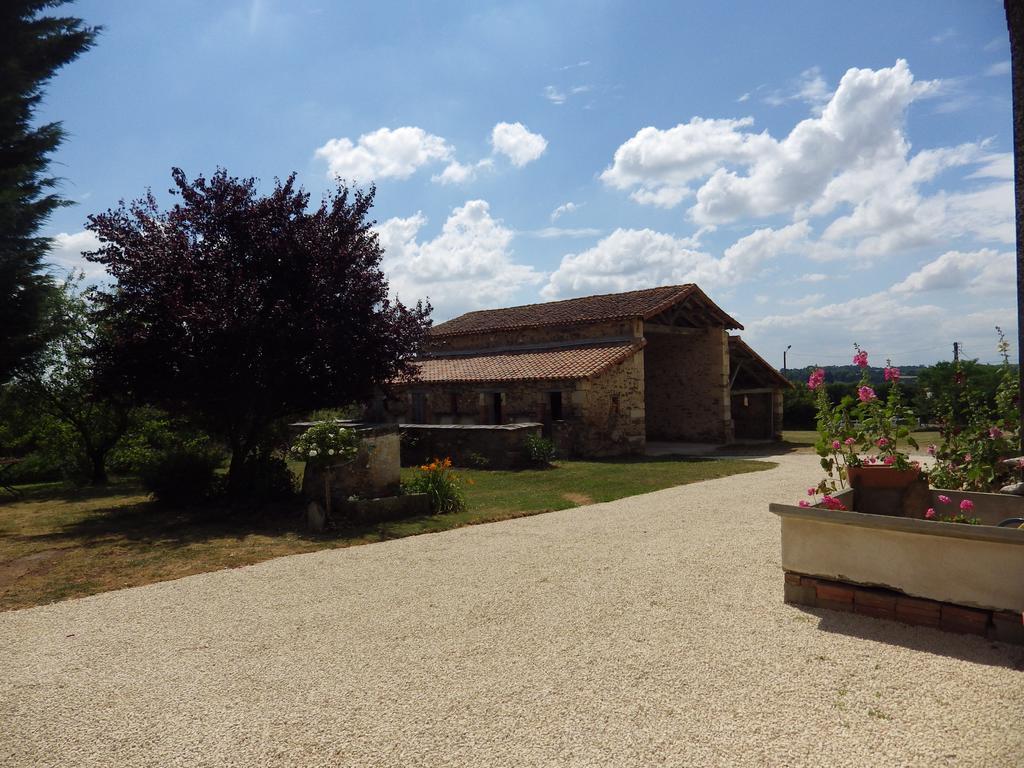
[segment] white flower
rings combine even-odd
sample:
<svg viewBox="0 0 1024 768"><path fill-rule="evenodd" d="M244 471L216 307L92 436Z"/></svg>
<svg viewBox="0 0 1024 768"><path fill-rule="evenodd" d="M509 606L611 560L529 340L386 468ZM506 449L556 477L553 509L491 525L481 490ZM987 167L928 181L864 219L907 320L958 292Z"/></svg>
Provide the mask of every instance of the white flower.
<svg viewBox="0 0 1024 768"><path fill-rule="evenodd" d="M308 454L310 458L316 457L317 455L317 451L315 450L310 450Z"/></svg>
<svg viewBox="0 0 1024 768"><path fill-rule="evenodd" d="M332 456L335 455L335 450L333 449L329 449L328 452L328 454Z"/></svg>

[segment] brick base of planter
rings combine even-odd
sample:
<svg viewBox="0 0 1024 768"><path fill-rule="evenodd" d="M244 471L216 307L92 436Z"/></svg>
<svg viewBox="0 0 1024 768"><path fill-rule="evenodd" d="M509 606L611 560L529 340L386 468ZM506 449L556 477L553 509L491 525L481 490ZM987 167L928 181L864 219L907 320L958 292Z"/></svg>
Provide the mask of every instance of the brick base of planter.
<svg viewBox="0 0 1024 768"><path fill-rule="evenodd" d="M785 571L784 598L787 603L858 614L957 633L978 635L992 640L1024 646L1024 617L1019 613L971 608L932 600L910 597L895 591L821 579Z"/></svg>

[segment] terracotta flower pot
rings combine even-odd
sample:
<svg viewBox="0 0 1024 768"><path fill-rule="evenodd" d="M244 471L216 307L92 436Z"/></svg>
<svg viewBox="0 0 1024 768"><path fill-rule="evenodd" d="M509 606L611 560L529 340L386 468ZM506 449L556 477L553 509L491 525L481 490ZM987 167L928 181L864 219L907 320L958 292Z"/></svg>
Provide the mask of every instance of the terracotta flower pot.
<svg viewBox="0 0 1024 768"><path fill-rule="evenodd" d="M859 467L848 467L847 472L848 479L851 487L895 489L907 488L920 477L920 469L898 470L890 466L878 465L868 465Z"/></svg>

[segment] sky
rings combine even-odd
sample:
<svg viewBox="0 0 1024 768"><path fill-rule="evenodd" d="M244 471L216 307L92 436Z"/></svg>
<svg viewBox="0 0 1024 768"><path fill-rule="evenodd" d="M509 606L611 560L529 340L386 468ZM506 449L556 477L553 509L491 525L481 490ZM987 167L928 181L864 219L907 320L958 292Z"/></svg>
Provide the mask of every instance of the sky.
<svg viewBox="0 0 1024 768"><path fill-rule="evenodd" d="M347 3L324 0L79 1L66 11L104 28L95 48L56 75L37 117L63 121L69 137L53 158L61 193L76 203L57 212L44 233L55 236L54 269L85 265L91 279L103 279L79 254L96 245L85 218L152 190L166 204L172 166L192 177L224 168L234 176L258 176L264 189L292 172L317 201L338 182L377 185L375 216L391 291L406 304L429 296L437 322L468 311L693 281L745 327L743 338L777 367L787 346L789 367L849 363L855 341L869 351L872 363L921 364L950 359L956 341L966 357L995 361L997 324L1016 340L1011 92L1008 38L1000 0L901 2L515 2Z"/></svg>

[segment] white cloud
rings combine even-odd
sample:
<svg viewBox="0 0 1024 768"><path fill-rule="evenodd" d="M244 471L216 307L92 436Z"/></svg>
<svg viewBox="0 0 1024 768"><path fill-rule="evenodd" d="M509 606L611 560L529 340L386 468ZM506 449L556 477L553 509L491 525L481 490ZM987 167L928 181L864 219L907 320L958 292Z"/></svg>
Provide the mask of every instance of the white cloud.
<svg viewBox="0 0 1024 768"><path fill-rule="evenodd" d="M807 119L799 123L784 140L778 141L765 134L759 134L758 153L746 160L747 174L741 174L723 165L736 158L722 157L708 180L696 193L697 202L689 213L700 223L726 222L749 217L762 217L788 212L817 200L835 178L846 172L870 176L878 187L889 179L877 177L873 171L905 158L910 148L902 129L905 110L912 101L927 91L928 87L915 82L906 62L900 60L894 67L875 71L852 69L847 72L820 117Z"/></svg>
<svg viewBox="0 0 1024 768"><path fill-rule="evenodd" d="M668 209L674 208L683 200L692 195L692 190L684 186L680 187L668 185L653 190L646 188L641 188L633 191L630 196L635 202L645 205L650 205L661 208Z"/></svg>
<svg viewBox="0 0 1024 768"><path fill-rule="evenodd" d="M956 35L956 31L952 28L947 28L947 29L930 37L930 41L934 44L940 44L952 38Z"/></svg>
<svg viewBox="0 0 1024 768"><path fill-rule="evenodd" d="M815 66L804 71L791 85L786 91L775 91L764 97L763 101L772 106L780 106L788 102L799 101L809 104L818 114L825 103L830 99L832 94L822 75L819 67Z"/></svg>
<svg viewBox="0 0 1024 768"><path fill-rule="evenodd" d="M755 279L772 260L798 249L809 234L809 225L804 221L776 230L767 228L756 231L738 240L726 249L720 260L698 249L697 237L681 238L647 229L618 229L589 249L564 256L541 293L548 298L630 290L657 285L696 282L706 287L724 286Z"/></svg>
<svg viewBox="0 0 1024 768"><path fill-rule="evenodd" d="M948 251L909 275L903 280L892 287L891 291L897 294L914 294L929 291L952 290L980 293L1016 293L1015 254L1011 252L998 252L989 248L971 252Z"/></svg>
<svg viewBox="0 0 1024 768"><path fill-rule="evenodd" d="M544 152L548 143L540 133L531 133L521 122L511 123L500 122L493 127L491 141L495 152L506 155L515 167L521 167L539 158Z"/></svg>
<svg viewBox="0 0 1024 768"><path fill-rule="evenodd" d="M689 243L669 235L646 229L638 230L618 229L593 247L577 254L567 254L541 292L544 297L553 298L622 291L657 285L691 282L698 270L712 261L708 255L690 248Z"/></svg>
<svg viewBox="0 0 1024 768"><path fill-rule="evenodd" d="M821 273L807 273L797 278L797 282L812 283L822 282L829 279L828 275Z"/></svg>
<svg viewBox="0 0 1024 768"><path fill-rule="evenodd" d="M574 228L556 227L552 226L522 233L544 239L593 237L601 234L602 230L595 228Z"/></svg>
<svg viewBox="0 0 1024 768"><path fill-rule="evenodd" d="M736 100L737 103L741 103L745 102L749 100L751 96L751 92L745 92L739 96Z"/></svg>
<svg viewBox="0 0 1024 768"><path fill-rule="evenodd" d="M953 88L950 81L916 81L904 60L880 70L849 69L818 115L801 121L782 139L754 131L752 118L715 120L698 117L667 130L645 127L616 150L612 164L600 176L607 185L628 191L638 203L671 208L692 196L689 217L698 224L712 225L784 215L799 221L843 213L824 225L821 240L805 242L805 255L818 260L858 257L864 260L964 237L975 237L985 241L1010 242L1013 234L1013 194L1006 180L1012 177L1012 155L990 153L987 140L950 147L930 148L913 153L905 128L907 107L917 99L943 97ZM924 194L921 188L951 169L984 163L971 177L1000 180L974 189ZM791 98L824 99L828 92L816 69L804 72L803 85Z"/></svg>
<svg viewBox="0 0 1024 768"><path fill-rule="evenodd" d="M989 178L1008 180L1014 180L1014 157L1012 152L1009 152L990 155L981 159L985 164L966 177L970 179Z"/></svg>
<svg viewBox="0 0 1024 768"><path fill-rule="evenodd" d="M779 300L779 303L787 306L800 307L806 307L818 303L825 298L825 294L821 293L807 294L798 298L788 298Z"/></svg>
<svg viewBox="0 0 1024 768"><path fill-rule="evenodd" d="M436 174L431 177L432 181L445 185L452 184L464 184L475 180L478 172L483 169L493 167L493 162L489 157L474 164L464 164L453 159L440 174Z"/></svg>
<svg viewBox="0 0 1024 768"><path fill-rule="evenodd" d="M433 240L420 241L416 238L427 221L421 212L407 218L390 218L376 228L385 252L382 266L388 277L392 292L407 303L428 296L435 307L435 317L440 320L470 309L505 305L520 289L541 282L545 276L530 266L514 262L510 246L515 233L490 215L489 204L482 200L471 200L454 210L445 222L440 233Z"/></svg>
<svg viewBox="0 0 1024 768"><path fill-rule="evenodd" d="M316 157L326 159L329 178L340 177L352 181L362 182L385 178L408 178L422 166L430 163L451 159L453 150L442 137L430 134L418 127L405 126L394 129L384 128L362 135L355 144L347 137L332 139L315 151Z"/></svg>
<svg viewBox="0 0 1024 768"><path fill-rule="evenodd" d="M985 72L985 76L1003 76L1011 73L1011 64L1009 60L1005 60L996 63L987 68Z"/></svg>
<svg viewBox="0 0 1024 768"><path fill-rule="evenodd" d="M553 104L558 105L562 105L567 99L567 95L562 91L552 85L547 85L544 89L543 94L546 99Z"/></svg>
<svg viewBox="0 0 1024 768"><path fill-rule="evenodd" d="M578 204L570 201L555 208L550 215L551 222L554 222L562 216L576 211L583 207L582 204Z"/></svg>
<svg viewBox="0 0 1024 768"><path fill-rule="evenodd" d="M53 271L61 278L72 271L82 271L89 282L105 279L107 274L103 265L87 261L80 255L85 251L93 251L99 248L101 244L97 236L91 230L84 230L74 233L61 232L53 237L53 245L47 257L47 262L53 267Z"/></svg>
<svg viewBox="0 0 1024 768"><path fill-rule="evenodd" d="M667 130L645 127L616 150L612 164L600 176L605 183L617 189L638 188L633 196L638 202L666 206L673 201L676 205L689 194L688 183L711 173L722 163L752 162L773 140L765 134L757 135L742 130L753 124L753 118L729 119L707 119L696 117L689 122Z"/></svg>

